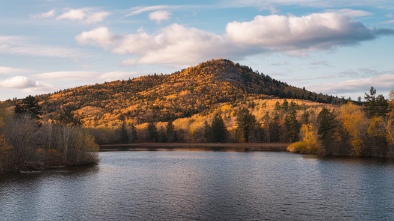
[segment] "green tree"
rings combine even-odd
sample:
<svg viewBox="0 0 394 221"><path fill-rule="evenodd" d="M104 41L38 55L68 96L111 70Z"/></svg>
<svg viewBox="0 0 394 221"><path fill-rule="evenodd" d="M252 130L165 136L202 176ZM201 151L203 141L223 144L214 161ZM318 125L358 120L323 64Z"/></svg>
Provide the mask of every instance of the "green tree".
<svg viewBox="0 0 394 221"><path fill-rule="evenodd" d="M121 143L125 144L129 142L128 130L127 128L126 117L123 115L122 114L119 118L122 122L119 132L120 134L120 139Z"/></svg>
<svg viewBox="0 0 394 221"><path fill-rule="evenodd" d="M30 95L23 99L22 100L20 104L16 104L14 111L16 116L18 117L19 116L27 114L28 115L32 118L35 119L40 119L41 114L42 114L41 110L42 108L39 104L37 99L34 97Z"/></svg>
<svg viewBox="0 0 394 221"><path fill-rule="evenodd" d="M372 86L368 95L366 92L364 97L366 101L365 100L364 108L368 117L378 116L382 117L386 117L388 110L389 105L387 100L385 99L383 95L380 95L376 96L376 89Z"/></svg>
<svg viewBox="0 0 394 221"><path fill-rule="evenodd" d="M291 104L285 118L285 125L287 132L287 137L288 141L293 142L298 141L299 139L299 133L301 125L300 124L297 119L296 110L296 106L294 102L291 102Z"/></svg>
<svg viewBox="0 0 394 221"><path fill-rule="evenodd" d="M170 143L178 141L177 140L177 134L175 130L175 127L172 120L168 121L168 122L166 126L166 132L167 142L171 142Z"/></svg>
<svg viewBox="0 0 394 221"><path fill-rule="evenodd" d="M130 126L130 142L133 143L137 142L138 138L136 127L135 128L134 124L133 122Z"/></svg>
<svg viewBox="0 0 394 221"><path fill-rule="evenodd" d="M73 126L81 126L82 124L81 120L77 117L74 113L77 108L72 105L66 105L68 106L63 106L59 113L57 118L56 119L60 125L61 124Z"/></svg>
<svg viewBox="0 0 394 221"><path fill-rule="evenodd" d="M317 119L318 123L318 132L319 138L322 142L323 147L326 153L326 154L330 154L332 152L331 148L331 144L333 140L332 135L333 137L335 130L333 130L337 127L338 123L336 119L336 115L328 109L327 108L323 108L318 115Z"/></svg>
<svg viewBox="0 0 394 221"><path fill-rule="evenodd" d="M157 142L159 138L159 136L156 125L154 122L149 122L148 127L148 140L152 142Z"/></svg>
<svg viewBox="0 0 394 221"><path fill-rule="evenodd" d="M285 98L282 104L282 108L284 112L287 112L289 109L289 105L287 100Z"/></svg>
<svg viewBox="0 0 394 221"><path fill-rule="evenodd" d="M270 142L279 142L280 140L280 133L281 129L280 118L280 114L278 110L275 110L272 115L272 116L271 120L270 118L269 127L270 132L269 130L270 139L269 137Z"/></svg>
<svg viewBox="0 0 394 221"><path fill-rule="evenodd" d="M206 120L204 123L204 138L206 142L212 142L212 128Z"/></svg>
<svg viewBox="0 0 394 221"><path fill-rule="evenodd" d="M225 126L224 122L220 114L216 114L212 122L211 131L212 129L212 142L226 142L227 138L227 130Z"/></svg>
<svg viewBox="0 0 394 221"><path fill-rule="evenodd" d="M164 127L160 127L159 131L158 132L158 139L157 139L160 143L164 143L168 142L167 139L166 131L162 128Z"/></svg>
<svg viewBox="0 0 394 221"><path fill-rule="evenodd" d="M243 133L243 137L245 142L248 142L249 140L250 131L253 129L257 122L255 116L249 112L250 111L246 108L243 108L239 110L237 114L237 121L238 127L241 131Z"/></svg>
<svg viewBox="0 0 394 221"><path fill-rule="evenodd" d="M270 118L269 114L270 115L268 111L264 114L263 118L264 126L264 131L265 137L264 141L268 142L268 143L272 142L270 140Z"/></svg>
<svg viewBox="0 0 394 221"><path fill-rule="evenodd" d="M304 110L303 114L301 116L301 122L299 123L304 124L308 124L309 122L309 120L310 114L308 110Z"/></svg>

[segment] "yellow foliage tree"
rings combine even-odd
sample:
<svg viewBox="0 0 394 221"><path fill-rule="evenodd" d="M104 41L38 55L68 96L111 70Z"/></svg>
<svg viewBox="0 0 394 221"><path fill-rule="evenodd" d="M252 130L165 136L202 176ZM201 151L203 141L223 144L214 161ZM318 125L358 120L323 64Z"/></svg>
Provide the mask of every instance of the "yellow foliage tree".
<svg viewBox="0 0 394 221"><path fill-rule="evenodd" d="M317 153L319 150L320 145L319 144L318 139L317 132L313 124L309 123L310 124L303 124L301 128L300 133L302 141L296 142L288 146L287 150L291 152L306 153Z"/></svg>
<svg viewBox="0 0 394 221"><path fill-rule="evenodd" d="M316 130L313 124L309 123L310 124L303 124L300 131L302 140L306 145L306 147L309 153L315 153L318 151L319 147L318 138Z"/></svg>
<svg viewBox="0 0 394 221"><path fill-rule="evenodd" d="M352 149L352 154L356 156L360 156L365 148L365 147L364 143L362 139L363 135L363 131L365 128L366 118L362 110L351 102L350 102L346 104L345 104L340 107L340 117L344 128L350 136L350 142Z"/></svg>

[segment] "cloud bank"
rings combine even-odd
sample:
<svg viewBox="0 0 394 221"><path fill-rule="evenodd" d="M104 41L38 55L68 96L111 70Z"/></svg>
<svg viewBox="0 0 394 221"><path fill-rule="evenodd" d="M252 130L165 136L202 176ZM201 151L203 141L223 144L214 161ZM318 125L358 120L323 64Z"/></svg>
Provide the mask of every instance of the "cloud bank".
<svg viewBox="0 0 394 221"><path fill-rule="evenodd" d="M113 33L105 26L81 33L75 40L82 45L93 45L120 54L129 55L133 57L124 61L125 65L146 64L191 64L215 57L225 57L231 59L238 59L254 54L272 52L277 52L295 55L303 54L313 51L332 49L341 46L356 45L363 41L372 40L382 35L394 34L392 29L371 29L356 21L352 21L350 17L335 12L316 13L301 17L276 15L262 16L256 16L253 20L245 22L232 22L227 24L224 35L220 35L195 28L186 27L179 24L173 24L161 29L157 33L151 34L141 29L135 33L126 35L117 35Z"/></svg>
<svg viewBox="0 0 394 221"><path fill-rule="evenodd" d="M376 32L367 28L362 23L350 21L350 18L336 13L316 13L310 15L301 17L273 15L267 16L256 16L251 22L232 22L227 25L226 30L227 35L235 44L250 45L266 48L276 51L287 52L305 50L314 50L327 49L342 45L353 45L366 40L370 40L376 38Z"/></svg>

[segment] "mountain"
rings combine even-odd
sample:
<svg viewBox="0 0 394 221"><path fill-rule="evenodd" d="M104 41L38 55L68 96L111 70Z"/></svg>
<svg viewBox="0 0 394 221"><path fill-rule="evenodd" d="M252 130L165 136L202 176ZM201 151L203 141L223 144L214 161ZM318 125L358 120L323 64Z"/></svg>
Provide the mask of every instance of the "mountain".
<svg viewBox="0 0 394 221"><path fill-rule="evenodd" d="M110 126L111 122L117 121L121 116L132 119L139 124L152 121L167 121L191 116L195 114L202 113L226 103L235 104L257 99L284 98L291 98L309 100L324 103L339 103L340 99L330 96L315 93L300 88L294 87L253 70L249 67L223 59L215 59L200 64L168 75L158 74L149 75L127 80L108 82L102 84L88 85L64 90L51 94L37 96L42 106L43 120L57 120L62 119L67 121L69 115L73 115L80 119L85 127Z"/></svg>

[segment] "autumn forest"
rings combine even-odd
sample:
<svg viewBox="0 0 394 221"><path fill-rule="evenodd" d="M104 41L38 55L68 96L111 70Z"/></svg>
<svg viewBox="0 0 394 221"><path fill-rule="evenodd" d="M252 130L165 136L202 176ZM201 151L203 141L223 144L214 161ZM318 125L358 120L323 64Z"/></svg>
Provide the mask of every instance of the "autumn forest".
<svg viewBox="0 0 394 221"><path fill-rule="evenodd" d="M160 143L243 143L247 142L260 143L291 143L287 150L292 152L334 155L384 157L394 157L394 91L390 93L389 100L378 94L373 85L358 101L316 93L303 88L298 88L274 79L267 75L228 60L216 59L167 75L157 73L137 78L78 87L41 95L1 102L0 171L18 167L26 162L42 162L53 165L71 164L75 165L98 161L93 153L98 150L97 144L162 142Z"/></svg>

